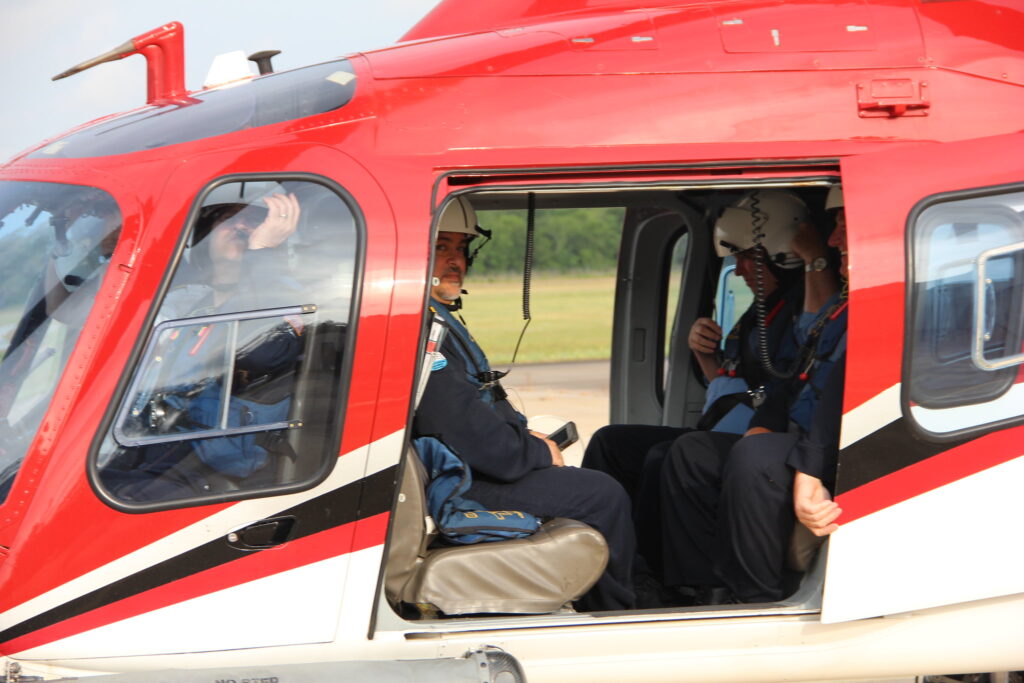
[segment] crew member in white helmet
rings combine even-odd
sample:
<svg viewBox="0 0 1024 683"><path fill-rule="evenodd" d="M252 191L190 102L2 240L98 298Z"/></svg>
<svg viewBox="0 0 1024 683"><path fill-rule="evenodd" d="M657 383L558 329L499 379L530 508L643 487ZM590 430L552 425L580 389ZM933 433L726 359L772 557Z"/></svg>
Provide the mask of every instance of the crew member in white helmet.
<svg viewBox="0 0 1024 683"><path fill-rule="evenodd" d="M481 234L472 205L463 197L449 202L440 218L431 288L430 312L444 318L449 330L440 349L443 359L436 361L414 417L413 430L417 436L432 436L441 440L470 466L473 483L464 495L491 510L519 510L543 518L564 517L584 522L603 534L610 550L607 568L593 588L576 603L577 610L586 611L631 609L634 603L630 574L635 545L628 495L614 479L601 472L564 466L560 451L552 441L528 430L525 417L512 408L486 358L458 315L463 281L471 261L470 243Z"/></svg>

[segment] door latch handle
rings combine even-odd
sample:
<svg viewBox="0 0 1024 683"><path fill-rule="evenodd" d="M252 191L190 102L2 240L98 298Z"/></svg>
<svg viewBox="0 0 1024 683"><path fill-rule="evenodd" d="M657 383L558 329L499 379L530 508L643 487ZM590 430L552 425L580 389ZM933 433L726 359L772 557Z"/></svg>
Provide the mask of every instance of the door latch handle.
<svg viewBox="0 0 1024 683"><path fill-rule="evenodd" d="M240 529L235 530L228 533L226 539L229 546L238 550L247 551L252 551L268 549L282 544L290 539L296 521L294 517L288 517L271 518L259 521Z"/></svg>

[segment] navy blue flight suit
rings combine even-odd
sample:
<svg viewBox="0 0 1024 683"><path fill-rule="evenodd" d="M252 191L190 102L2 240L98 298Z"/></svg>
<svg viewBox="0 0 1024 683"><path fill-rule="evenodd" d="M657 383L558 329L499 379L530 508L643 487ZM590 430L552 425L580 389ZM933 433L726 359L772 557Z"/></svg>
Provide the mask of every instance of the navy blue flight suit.
<svg viewBox="0 0 1024 683"><path fill-rule="evenodd" d="M763 427L773 432L748 436L710 432L694 432L678 438L670 448L661 473L663 518L664 578L666 585L701 587L725 586L740 602L771 602L785 598L785 557L795 520L792 499L793 476L796 469L830 482L833 477L841 415L846 338L846 307L836 295L818 313L805 315L811 325L822 322L821 334L814 341L811 365L804 379L796 374L782 391L775 392L755 414L750 427Z"/></svg>
<svg viewBox="0 0 1024 683"><path fill-rule="evenodd" d="M660 490L661 471L664 459L672 442L692 428L635 424L603 426L591 437L582 462L583 467L608 473L623 485L632 500L638 553L646 563L645 571L659 573L662 565L662 546ZM764 386L766 394L773 392L780 383L764 372L759 359L759 343L755 308L752 304L735 324L726 337L723 374L711 380L705 410L718 412L718 418L704 428L717 432L743 433L754 412L747 404L730 402L728 395ZM768 354L779 367L787 367L792 363L797 347L793 329L793 319L801 313L803 302L803 288L801 281L793 287L777 290L765 300ZM715 411L715 395L728 409Z"/></svg>
<svg viewBox="0 0 1024 683"><path fill-rule="evenodd" d="M449 331L440 349L448 364L432 372L414 418L413 431L418 436L436 436L461 456L472 470L473 484L465 495L492 510L520 510L544 518L564 517L584 522L604 534L610 553L608 567L593 588L576 603L577 610L586 611L632 609L634 600L631 579L631 566L635 547L628 495L614 479L601 472L571 467L552 467L550 450L543 441L529 434L525 419L506 399L498 383L481 382L477 375L491 370L481 349L445 304L433 300L430 307L448 323Z"/></svg>

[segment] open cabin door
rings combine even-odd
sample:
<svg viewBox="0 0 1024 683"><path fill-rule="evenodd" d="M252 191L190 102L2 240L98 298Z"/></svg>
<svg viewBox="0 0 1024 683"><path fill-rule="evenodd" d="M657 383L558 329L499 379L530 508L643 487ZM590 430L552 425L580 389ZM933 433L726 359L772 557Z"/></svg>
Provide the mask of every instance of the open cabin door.
<svg viewBox="0 0 1024 683"><path fill-rule="evenodd" d="M824 623L911 611L1024 592L1024 546L1017 541L1024 517L1019 498L1024 482L1024 266L1024 134L1015 134L950 143L916 145L845 159L841 166L848 225L851 286L846 390L837 489L841 527L830 539L822 612Z"/></svg>

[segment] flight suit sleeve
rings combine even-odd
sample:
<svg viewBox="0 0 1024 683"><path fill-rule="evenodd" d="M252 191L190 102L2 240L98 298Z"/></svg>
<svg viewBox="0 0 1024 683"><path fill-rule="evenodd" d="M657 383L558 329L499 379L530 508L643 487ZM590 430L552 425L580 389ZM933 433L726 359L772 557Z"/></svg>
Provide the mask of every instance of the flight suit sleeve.
<svg viewBox="0 0 1024 683"><path fill-rule="evenodd" d="M446 340L442 350L448 365L432 372L414 418L414 432L419 436L434 435L455 451L476 472L501 482L514 482L531 471L552 465L550 451L543 441L530 435L521 416L503 401L491 405L480 398L478 388L467 379L465 363Z"/></svg>
<svg viewBox="0 0 1024 683"><path fill-rule="evenodd" d="M823 481L829 489L833 490L838 458L838 448L841 424L845 374L845 355L838 360L825 385L813 419L811 430L799 439L787 458L787 464L795 470L811 475Z"/></svg>

